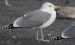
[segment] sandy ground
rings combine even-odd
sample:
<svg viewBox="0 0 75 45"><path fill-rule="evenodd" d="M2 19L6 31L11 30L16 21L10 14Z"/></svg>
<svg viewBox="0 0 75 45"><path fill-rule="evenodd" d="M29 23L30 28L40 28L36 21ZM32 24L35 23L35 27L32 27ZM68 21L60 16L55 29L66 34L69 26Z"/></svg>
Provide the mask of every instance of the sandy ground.
<svg viewBox="0 0 75 45"><path fill-rule="evenodd" d="M32 11L36 9L39 9L42 4L43 3L47 1L49 1L56 5L67 6L75 6L75 2L74 4L75 1L73 0L67 0L70 1L70 4L66 5L64 4L65 0L12 0L10 1L12 5L13 6L9 7L5 6L4 1L5 0L0 0L0 45L75 45L75 40L74 39L64 40L59 40L53 41L51 40L50 42L46 42L38 41L36 39L36 30L28 29L20 29L22 28L16 29L1 29L2 26L10 24L16 19L21 16L30 11ZM50 40L51 37L58 36L61 32L63 30L72 24L73 21L74 23L75 19L56 19L56 21L49 27L43 30L44 34L44 36L49 35L47 34L52 34L48 39Z"/></svg>

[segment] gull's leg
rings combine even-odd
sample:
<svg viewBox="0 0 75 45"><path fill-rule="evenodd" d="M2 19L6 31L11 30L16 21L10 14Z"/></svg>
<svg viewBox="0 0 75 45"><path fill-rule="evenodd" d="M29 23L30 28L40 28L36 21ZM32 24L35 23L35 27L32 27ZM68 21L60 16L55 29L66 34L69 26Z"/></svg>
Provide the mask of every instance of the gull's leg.
<svg viewBox="0 0 75 45"><path fill-rule="evenodd" d="M43 37L42 27L41 29L41 39L44 40Z"/></svg>
<svg viewBox="0 0 75 45"><path fill-rule="evenodd" d="M37 29L37 32L36 39L39 40L38 37L39 39L38 35L39 31Z"/></svg>
<svg viewBox="0 0 75 45"><path fill-rule="evenodd" d="M45 40L43 34L43 30L42 32L43 29L41 27L41 39L42 41L46 41L49 42L51 40Z"/></svg>
<svg viewBox="0 0 75 45"><path fill-rule="evenodd" d="M45 41L49 42L49 40L44 40L44 38L42 29L41 27L40 34L41 32L40 36L41 34L41 39L39 39L39 31L37 29L37 32L36 39L40 41Z"/></svg>
<svg viewBox="0 0 75 45"><path fill-rule="evenodd" d="M39 39L39 31L37 29L37 33L36 38L38 40L45 40L43 39L43 35L42 28L40 31L41 35L41 39Z"/></svg>

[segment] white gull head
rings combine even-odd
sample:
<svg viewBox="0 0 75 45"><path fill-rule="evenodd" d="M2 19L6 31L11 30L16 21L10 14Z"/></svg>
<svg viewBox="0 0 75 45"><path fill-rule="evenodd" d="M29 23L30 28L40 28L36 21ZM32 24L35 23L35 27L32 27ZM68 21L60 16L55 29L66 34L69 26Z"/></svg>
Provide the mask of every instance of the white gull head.
<svg viewBox="0 0 75 45"><path fill-rule="evenodd" d="M55 6L51 3L50 2L46 2L42 5L41 9L53 9L54 11Z"/></svg>
<svg viewBox="0 0 75 45"><path fill-rule="evenodd" d="M40 9L41 11L49 13L56 13L55 9L58 9L58 6L56 6L49 2L45 2Z"/></svg>

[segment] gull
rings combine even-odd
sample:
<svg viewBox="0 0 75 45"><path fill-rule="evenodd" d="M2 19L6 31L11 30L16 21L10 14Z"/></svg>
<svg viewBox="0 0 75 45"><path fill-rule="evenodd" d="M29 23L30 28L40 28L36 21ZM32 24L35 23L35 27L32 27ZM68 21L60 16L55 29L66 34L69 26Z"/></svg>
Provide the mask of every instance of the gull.
<svg viewBox="0 0 75 45"><path fill-rule="evenodd" d="M43 41L47 41L49 40L45 40L43 34L42 30L47 27L49 26L55 21L56 17L56 13L55 9L59 8L57 7L59 6L54 6L53 4L49 2L45 2L40 9L35 10L22 16L14 21L13 24L7 25L2 27L5 28L9 28L7 29L16 28L36 28L40 29L41 34L41 38L40 40L38 36L39 32L38 30L37 33L36 39L39 40Z"/></svg>
<svg viewBox="0 0 75 45"><path fill-rule="evenodd" d="M55 37L54 37L50 40L55 40L68 39L75 39L75 22L73 22L71 26L68 27L64 30L62 32L59 36Z"/></svg>

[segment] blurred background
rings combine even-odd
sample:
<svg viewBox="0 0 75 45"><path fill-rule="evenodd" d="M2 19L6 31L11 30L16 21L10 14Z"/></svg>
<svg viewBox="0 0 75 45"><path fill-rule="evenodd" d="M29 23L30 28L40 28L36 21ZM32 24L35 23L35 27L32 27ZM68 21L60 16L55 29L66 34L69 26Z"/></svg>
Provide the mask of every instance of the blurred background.
<svg viewBox="0 0 75 45"><path fill-rule="evenodd" d="M44 42L40 41L40 42L36 40L36 30L28 29L20 29L22 28L16 29L1 29L2 27L3 26L13 23L13 21L19 17L24 15L26 13L30 11L32 11L36 9L39 9L44 2L50 2L54 4L55 5L66 6L70 6L74 7L75 5L75 0L9 0L9 3L13 6L6 6L5 4L5 0L0 0L0 45L75 45L75 40L74 39L64 40L58 40L52 41L52 40L49 42ZM66 28L72 24L75 20L75 19L56 19L56 20L51 26L46 28L46 29L43 30L44 34L44 36L47 36L49 34L53 34L48 38L50 41L50 38L60 35L61 32Z"/></svg>

